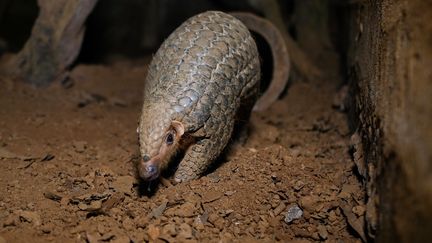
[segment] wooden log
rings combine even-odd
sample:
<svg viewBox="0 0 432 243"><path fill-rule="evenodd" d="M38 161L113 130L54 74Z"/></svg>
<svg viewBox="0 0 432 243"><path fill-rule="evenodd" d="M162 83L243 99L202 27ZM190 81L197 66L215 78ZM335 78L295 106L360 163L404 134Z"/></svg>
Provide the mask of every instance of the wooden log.
<svg viewBox="0 0 432 243"><path fill-rule="evenodd" d="M87 17L93 9L98 0L38 0L38 4L40 8L39 15L34 24L31 35L21 51L11 59L8 66L9 72L25 81L37 86L45 86L54 81L65 77L67 69L78 56L81 46L85 29L84 23Z"/></svg>

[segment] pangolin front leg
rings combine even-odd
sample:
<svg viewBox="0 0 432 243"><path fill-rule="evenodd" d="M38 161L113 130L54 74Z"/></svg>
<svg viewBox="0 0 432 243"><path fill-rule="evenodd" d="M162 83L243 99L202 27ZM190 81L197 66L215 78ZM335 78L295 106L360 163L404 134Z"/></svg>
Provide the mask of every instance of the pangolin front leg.
<svg viewBox="0 0 432 243"><path fill-rule="evenodd" d="M227 144L233 131L234 123L233 119L228 119L231 120L221 124L219 129L213 129L216 131L209 136L200 140L193 144L187 149L184 157L180 163L178 168L174 175L175 182L181 182L199 178L209 167L212 162L219 156Z"/></svg>

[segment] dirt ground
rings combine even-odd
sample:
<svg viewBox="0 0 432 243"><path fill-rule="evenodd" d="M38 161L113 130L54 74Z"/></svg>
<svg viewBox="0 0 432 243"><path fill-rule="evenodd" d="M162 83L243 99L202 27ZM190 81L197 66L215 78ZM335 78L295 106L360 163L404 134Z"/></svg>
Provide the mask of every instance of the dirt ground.
<svg viewBox="0 0 432 243"><path fill-rule="evenodd" d="M0 242L45 242L49 240L60 242L140 242L144 241L165 242L237 242L266 242L295 240L295 242L324 241L331 242L360 242L364 235L364 196L350 152L350 135L345 114L334 107L338 81L294 82L283 99L276 102L269 111L252 114L246 143L235 143L225 157L224 162L209 174L197 180L176 185L165 179L149 193L148 186L137 181L134 164L137 160L138 148L136 129L141 106L146 66L141 62L131 63L121 62L108 66L79 65L72 71L69 86L54 85L46 89L36 89L21 83L0 77Z"/></svg>

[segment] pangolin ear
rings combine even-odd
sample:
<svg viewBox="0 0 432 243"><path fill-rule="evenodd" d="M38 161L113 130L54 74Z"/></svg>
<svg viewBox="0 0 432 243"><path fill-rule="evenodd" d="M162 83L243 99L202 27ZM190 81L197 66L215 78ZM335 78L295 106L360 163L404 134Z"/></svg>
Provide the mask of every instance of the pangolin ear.
<svg viewBox="0 0 432 243"><path fill-rule="evenodd" d="M173 120L175 121L172 121L171 125L175 130L179 138L180 137L184 134L184 126L181 122L177 121Z"/></svg>

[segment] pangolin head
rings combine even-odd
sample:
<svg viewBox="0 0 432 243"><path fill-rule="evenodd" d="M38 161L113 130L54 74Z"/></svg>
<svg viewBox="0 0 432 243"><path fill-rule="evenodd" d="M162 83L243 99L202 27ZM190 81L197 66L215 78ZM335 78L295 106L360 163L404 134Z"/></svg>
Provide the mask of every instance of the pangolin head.
<svg viewBox="0 0 432 243"><path fill-rule="evenodd" d="M137 130L139 138L141 159L138 165L138 172L140 177L144 180L149 181L158 178L162 170L164 170L172 157L176 152L179 146L180 140L184 132L184 128L183 124L175 119L171 113L165 109L169 107L161 107L161 105L150 104L144 106L143 109L139 125Z"/></svg>

